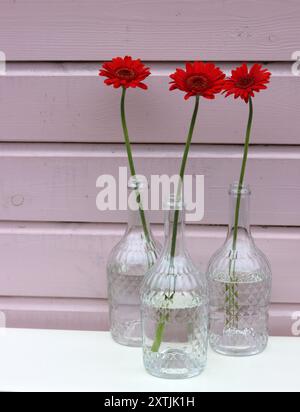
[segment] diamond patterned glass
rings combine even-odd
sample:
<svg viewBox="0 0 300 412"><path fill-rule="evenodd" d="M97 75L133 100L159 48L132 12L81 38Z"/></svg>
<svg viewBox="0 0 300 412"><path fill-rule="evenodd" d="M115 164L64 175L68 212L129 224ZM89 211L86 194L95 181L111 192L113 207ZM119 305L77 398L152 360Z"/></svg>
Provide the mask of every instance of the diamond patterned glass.
<svg viewBox="0 0 300 412"><path fill-rule="evenodd" d="M184 227L183 210L180 210L180 223L177 238L175 256L171 258L174 213L177 202L171 199L166 221L166 238L164 250L161 256L146 276L142 289L143 356L145 368L151 374L158 377L175 379L192 377L201 373L206 365L208 338L208 299L206 278L193 264L186 250L184 242Z"/></svg>
<svg viewBox="0 0 300 412"><path fill-rule="evenodd" d="M230 201L231 221L227 238L223 247L214 254L209 264L207 274L210 298L210 345L217 352L225 355L240 356L254 355L260 353L266 348L268 341L268 313L271 290L272 277L269 263L263 252L258 249L251 235L249 223L249 207L250 189L246 187L242 188L242 195L239 224L236 247L234 247L233 237L235 209L238 190L237 185L233 185L230 190Z"/></svg>

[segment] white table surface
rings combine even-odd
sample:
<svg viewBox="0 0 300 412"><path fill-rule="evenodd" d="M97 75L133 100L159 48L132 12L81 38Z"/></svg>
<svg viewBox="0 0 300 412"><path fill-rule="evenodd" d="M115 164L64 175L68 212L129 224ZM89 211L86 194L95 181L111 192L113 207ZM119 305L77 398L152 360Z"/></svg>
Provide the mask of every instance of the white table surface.
<svg viewBox="0 0 300 412"><path fill-rule="evenodd" d="M200 376L192 379L175 381L155 378L147 374L144 370L142 362L141 349L123 347L118 345L111 340L109 333L99 332L85 332L8 329L0 332L0 391L59 391L144 392L159 391L157 392L246 391L300 391L300 338L271 338L267 351L257 357L243 358L227 358L210 352L206 371Z"/></svg>

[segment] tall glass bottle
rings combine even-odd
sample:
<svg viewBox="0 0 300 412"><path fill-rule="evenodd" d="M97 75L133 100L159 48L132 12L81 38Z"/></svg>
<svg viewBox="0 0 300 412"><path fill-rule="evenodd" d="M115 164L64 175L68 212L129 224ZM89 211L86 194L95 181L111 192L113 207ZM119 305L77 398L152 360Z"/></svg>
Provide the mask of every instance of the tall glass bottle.
<svg viewBox="0 0 300 412"><path fill-rule="evenodd" d="M142 289L143 354L145 368L152 375L164 378L188 378L200 374L206 366L208 338L208 299L206 278L193 264L185 246L184 227L184 217L183 202L177 202L173 196L169 203L169 210L166 217L165 226L165 246L161 256L145 277ZM171 257L174 214L176 209L180 211L175 257Z"/></svg>
<svg viewBox="0 0 300 412"><path fill-rule="evenodd" d="M249 213L250 187L243 186L240 190L238 184L230 186L230 222L228 234L226 241L222 248L213 255L209 264L207 274L210 297L210 343L212 348L220 354L234 356L248 356L260 353L266 348L268 341L268 313L271 290L272 278L270 266L266 257L256 246L251 234L249 219ZM241 201L237 239L234 243L234 233L235 211L239 189L241 194Z"/></svg>
<svg viewBox="0 0 300 412"><path fill-rule="evenodd" d="M130 210L129 207L127 229L121 241L115 246L110 255L107 266L108 288L108 295L110 315L111 335L116 342L123 345L137 347L142 345L141 313L140 290L145 273L149 270L156 261L159 255L161 248L158 242L155 241L151 231L150 225L148 225L149 238L146 238L140 215L139 210ZM144 182L135 177L130 180L128 187L132 198L148 189Z"/></svg>

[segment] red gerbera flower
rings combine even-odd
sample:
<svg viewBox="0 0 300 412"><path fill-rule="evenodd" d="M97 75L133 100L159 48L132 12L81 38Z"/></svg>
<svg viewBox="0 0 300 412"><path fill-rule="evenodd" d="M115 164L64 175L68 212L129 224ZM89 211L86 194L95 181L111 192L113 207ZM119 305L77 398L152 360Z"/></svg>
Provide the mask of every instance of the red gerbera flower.
<svg viewBox="0 0 300 412"><path fill-rule="evenodd" d="M112 85L116 88L122 87L127 88L134 88L139 87L146 90L148 88L146 84L141 82L151 74L149 68L142 63L140 59L134 60L129 56L125 56L124 58L118 57L114 58L111 62L107 62L103 64L102 68L99 73L99 77L100 75L108 78L104 81L106 85Z"/></svg>
<svg viewBox="0 0 300 412"><path fill-rule="evenodd" d="M250 97L254 97L254 92L259 92L262 90L267 89L267 85L270 81L271 73L260 64L254 64L249 71L247 64L243 64L242 66L232 71L231 77L225 83L224 89L227 97L234 94L235 99L240 97L248 104Z"/></svg>
<svg viewBox="0 0 300 412"><path fill-rule="evenodd" d="M201 96L208 99L215 99L215 95L221 92L224 87L225 74L217 67L213 63L195 62L193 63L186 63L186 70L180 69L179 68L169 77L172 79L170 89L171 91L177 89L186 92L185 98L186 100L193 96Z"/></svg>

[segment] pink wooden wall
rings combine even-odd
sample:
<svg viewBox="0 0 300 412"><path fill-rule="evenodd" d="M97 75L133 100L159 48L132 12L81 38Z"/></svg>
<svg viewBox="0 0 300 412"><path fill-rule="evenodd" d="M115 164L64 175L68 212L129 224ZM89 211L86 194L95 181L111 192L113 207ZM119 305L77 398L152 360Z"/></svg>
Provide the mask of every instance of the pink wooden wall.
<svg viewBox="0 0 300 412"><path fill-rule="evenodd" d="M108 329L105 263L109 252L121 235L126 216L123 212L98 212L95 205L97 177L104 173L117 174L119 165L126 165L118 113L120 93L103 86L96 74L101 62L115 55L131 54L148 62L153 71L148 92L132 91L128 97L128 118L139 170L146 173L176 173L188 121L192 102L184 102L181 93L168 94L168 74L185 60L201 58L218 62L227 73L239 60L264 61L273 73L272 86L255 101L255 124L247 178L253 189L253 232L259 245L270 258L274 273L271 318L272 334L291 335L294 314L300 311L300 78L292 74L290 61L293 52L300 50L300 1L293 0L0 0L0 50L5 52L8 60L6 76L0 76L0 307L6 314L9 327L25 327L88 329ZM242 151L243 132L247 115L244 104L220 98L215 103L203 101L188 172L206 175L206 215L201 225L191 225L188 230L190 248L195 261L204 269L211 254L224 240L227 217L227 187L238 175ZM162 215L153 213L152 220L159 224ZM154 230L161 236L161 229L158 225Z"/></svg>

